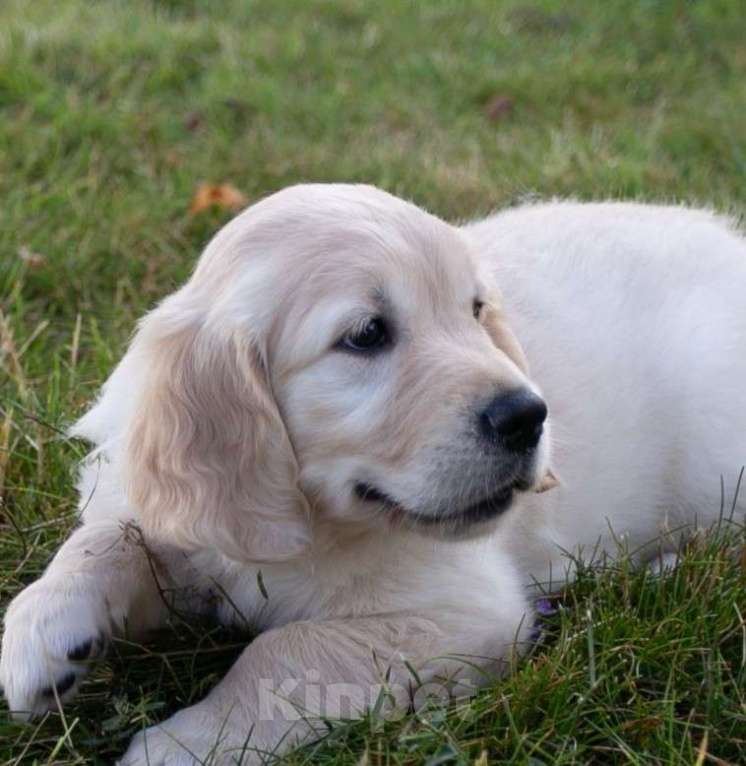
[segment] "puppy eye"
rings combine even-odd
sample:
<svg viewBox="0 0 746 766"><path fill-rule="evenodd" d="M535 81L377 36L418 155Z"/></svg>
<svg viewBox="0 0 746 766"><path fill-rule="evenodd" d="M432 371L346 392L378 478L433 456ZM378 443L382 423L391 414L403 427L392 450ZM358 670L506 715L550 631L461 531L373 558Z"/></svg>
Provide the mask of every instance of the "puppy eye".
<svg viewBox="0 0 746 766"><path fill-rule="evenodd" d="M359 328L354 331L349 333L342 338L338 345L344 350L350 350L356 352L366 352L368 353L376 351L387 345L390 339L389 333L386 325L383 319L376 317L368 320Z"/></svg>
<svg viewBox="0 0 746 766"><path fill-rule="evenodd" d="M475 319L479 320L481 315L482 310L484 306L483 302L476 299L473 303L473 315Z"/></svg>

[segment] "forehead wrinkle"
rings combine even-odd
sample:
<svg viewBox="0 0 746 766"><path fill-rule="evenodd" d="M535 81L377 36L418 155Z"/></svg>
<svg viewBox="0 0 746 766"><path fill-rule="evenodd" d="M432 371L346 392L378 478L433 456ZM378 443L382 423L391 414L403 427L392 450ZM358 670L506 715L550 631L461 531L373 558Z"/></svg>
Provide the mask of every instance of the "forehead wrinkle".
<svg viewBox="0 0 746 766"><path fill-rule="evenodd" d="M366 318L384 312L386 305L384 292L377 277L363 267L346 272L344 280L329 280L321 271L287 292L280 303L271 338L271 346L277 350L277 357L285 373L298 369L308 364L327 350L345 332Z"/></svg>
<svg viewBox="0 0 746 766"><path fill-rule="evenodd" d="M244 230L239 249L250 248L260 257L253 257L253 271L262 263L262 276L250 282L258 300L246 300L246 294L235 296L239 303L250 303L262 306L262 311L269 314L270 330L279 317L289 317L294 309L301 307L305 311L331 290L340 293L348 292L362 302L369 299L368 290L377 289L394 303L414 303L437 312L445 311L450 306L471 300L475 280L464 277L474 270L466 244L449 225L407 203L396 201L393 205L387 197L370 205L368 200L352 205L346 200L336 219L328 209L285 210L279 215L257 216L253 225ZM361 216L350 217L350 208L355 208ZM283 223L278 234L278 219Z"/></svg>
<svg viewBox="0 0 746 766"><path fill-rule="evenodd" d="M477 289L476 265L466 242L448 225L436 219L432 219L434 224L419 232L418 252L422 254L425 281L429 288L429 297L439 312L451 306L471 301Z"/></svg>
<svg viewBox="0 0 746 766"><path fill-rule="evenodd" d="M395 277L388 282L387 287L397 307L401 306L407 315L424 320L450 315L455 311L462 312L463 306L471 301L475 292L474 280L470 278L468 266L455 273L440 254L434 253L430 257L419 259L412 268L398 271Z"/></svg>
<svg viewBox="0 0 746 766"><path fill-rule="evenodd" d="M296 369L326 351L336 334L340 335L365 316L379 314L393 321L398 330L406 335L410 329L413 316L416 324L461 309L462 300L469 302L473 299L474 285L468 280L467 292L461 295L466 269L454 276L452 267L440 253L425 254L408 247L405 253L388 247L381 247L377 258L371 254L361 260L344 253L314 253L301 270L289 275L293 281L286 285L277 308L279 331L274 334L285 367L291 366Z"/></svg>

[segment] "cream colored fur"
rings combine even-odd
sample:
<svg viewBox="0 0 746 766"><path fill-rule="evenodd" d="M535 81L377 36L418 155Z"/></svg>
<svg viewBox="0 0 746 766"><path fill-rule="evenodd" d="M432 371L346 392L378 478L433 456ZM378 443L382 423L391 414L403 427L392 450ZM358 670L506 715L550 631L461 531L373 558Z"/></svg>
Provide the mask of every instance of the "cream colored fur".
<svg viewBox="0 0 746 766"><path fill-rule="evenodd" d="M422 702L425 692L463 694L505 670L524 645L531 621L530 586L563 580L571 565L565 551L617 553L620 541L643 562L660 550L670 553L693 528L718 519L722 478L731 495L746 454L746 245L728 222L703 211L638 205L553 203L510 210L459 230L371 186L311 185L289 188L248 209L222 230L206 249L190 281L145 317L129 350L74 431L97 445L80 474L81 522L41 577L14 600L5 617L0 676L10 706L22 718L72 698L89 665L67 655L89 645L92 657L124 630L136 638L165 623L171 611L201 613L260 632L224 679L203 701L136 737L121 764L191 764L209 754L226 765L244 749L246 764L315 736L314 717L353 717L385 695L388 710ZM542 393L551 415L525 481L538 490L553 468L562 485L548 493L522 492L502 518L467 529L456 528L452 514L517 480L516 469L499 450L487 449L475 434L477 412L492 396L519 387ZM370 358L339 350L338 339L371 316L383 314L397 327L391 348ZM396 509L355 496L356 481L374 485L401 504ZM55 695L53 687L71 677L73 686ZM477 320L473 314L475 297L486 304ZM403 509L417 510L418 524Z"/></svg>

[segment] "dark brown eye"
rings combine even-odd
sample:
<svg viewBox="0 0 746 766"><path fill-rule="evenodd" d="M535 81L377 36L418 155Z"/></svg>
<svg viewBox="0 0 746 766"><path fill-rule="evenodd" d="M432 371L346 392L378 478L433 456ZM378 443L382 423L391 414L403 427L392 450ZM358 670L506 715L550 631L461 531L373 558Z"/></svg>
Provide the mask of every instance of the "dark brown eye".
<svg viewBox="0 0 746 766"><path fill-rule="evenodd" d="M386 325L383 319L377 317L368 320L358 329L348 334L340 341L339 345L342 349L356 352L371 353L380 350L388 344L390 339Z"/></svg>
<svg viewBox="0 0 746 766"><path fill-rule="evenodd" d="M473 303L473 314L474 318L478 320L480 317L484 304L482 301L476 300Z"/></svg>

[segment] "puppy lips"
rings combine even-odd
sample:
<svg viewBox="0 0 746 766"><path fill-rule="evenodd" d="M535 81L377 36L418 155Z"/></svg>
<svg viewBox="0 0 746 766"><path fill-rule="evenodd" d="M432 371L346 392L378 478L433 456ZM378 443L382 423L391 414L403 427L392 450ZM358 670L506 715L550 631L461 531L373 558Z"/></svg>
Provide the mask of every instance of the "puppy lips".
<svg viewBox="0 0 746 766"><path fill-rule="evenodd" d="M359 499L381 504L385 510L389 526L397 526L402 522L408 520L424 526L433 526L454 524L460 524L465 527L472 526L500 515L509 509L512 504L515 493L528 489L515 482L506 485L495 493L453 513L428 515L407 509L395 500L371 485L359 482L355 486L355 493Z"/></svg>

